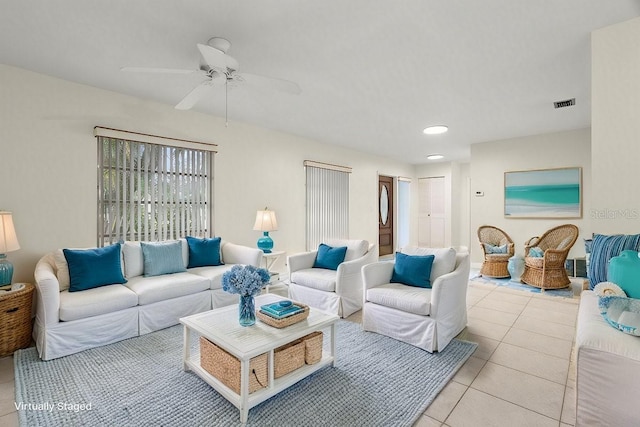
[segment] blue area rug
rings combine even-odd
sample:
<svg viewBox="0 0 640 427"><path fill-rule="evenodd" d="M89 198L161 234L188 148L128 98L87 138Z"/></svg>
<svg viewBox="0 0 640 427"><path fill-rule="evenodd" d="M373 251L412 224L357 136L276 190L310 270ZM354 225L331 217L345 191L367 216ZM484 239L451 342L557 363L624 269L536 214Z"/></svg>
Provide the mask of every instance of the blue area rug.
<svg viewBox="0 0 640 427"><path fill-rule="evenodd" d="M542 289L522 283L513 281L509 278L493 278L476 275L469 280L476 282L486 283L527 292L538 293L542 293ZM574 293L572 287L560 289L548 289L544 291L544 295L568 298L574 298Z"/></svg>
<svg viewBox="0 0 640 427"><path fill-rule="evenodd" d="M14 354L16 401L20 426L239 426L239 411L196 375L182 370L182 326L176 326L164 330L46 362L40 360L34 347L19 351ZM250 410L247 426L411 426L420 416L476 348L477 344L454 339L443 352L433 354L378 334L362 331L359 324L340 320L337 325L337 360L334 367L325 368Z"/></svg>

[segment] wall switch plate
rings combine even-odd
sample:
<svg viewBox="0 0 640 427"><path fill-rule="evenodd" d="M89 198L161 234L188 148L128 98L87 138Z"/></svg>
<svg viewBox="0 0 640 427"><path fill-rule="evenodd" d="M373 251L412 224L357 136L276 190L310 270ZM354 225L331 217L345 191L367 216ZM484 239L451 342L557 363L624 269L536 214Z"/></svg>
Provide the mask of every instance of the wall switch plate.
<svg viewBox="0 0 640 427"><path fill-rule="evenodd" d="M480 191L476 191L475 194L476 197L482 197L484 196L484 192Z"/></svg>

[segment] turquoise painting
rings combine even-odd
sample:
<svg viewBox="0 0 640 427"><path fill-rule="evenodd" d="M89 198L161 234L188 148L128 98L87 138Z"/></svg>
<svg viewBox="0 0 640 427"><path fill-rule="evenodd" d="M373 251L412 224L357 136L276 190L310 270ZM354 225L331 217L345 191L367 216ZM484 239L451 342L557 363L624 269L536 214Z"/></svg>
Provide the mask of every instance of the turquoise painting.
<svg viewBox="0 0 640 427"><path fill-rule="evenodd" d="M567 168L540 170L505 172L505 216L516 218L578 218L582 217L581 198L581 168Z"/></svg>

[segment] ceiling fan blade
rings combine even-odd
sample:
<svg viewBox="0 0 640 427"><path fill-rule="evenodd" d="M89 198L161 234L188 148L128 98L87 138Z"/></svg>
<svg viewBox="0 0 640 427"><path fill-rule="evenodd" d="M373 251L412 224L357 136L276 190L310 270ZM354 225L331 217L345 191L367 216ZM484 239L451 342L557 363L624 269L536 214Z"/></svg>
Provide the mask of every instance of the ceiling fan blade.
<svg viewBox="0 0 640 427"><path fill-rule="evenodd" d="M241 73L241 77L243 81L250 85L258 87L262 87L297 95L301 93L301 89L298 84L287 80L280 79L245 73Z"/></svg>
<svg viewBox="0 0 640 427"><path fill-rule="evenodd" d="M180 110L187 110L191 108L211 90L215 86L213 81L205 81L197 86L182 99L174 108Z"/></svg>
<svg viewBox="0 0 640 427"><path fill-rule="evenodd" d="M224 72L228 69L234 70L238 70L240 64L232 57L213 47L207 45L201 44L196 44L205 62L212 68L217 69L222 69Z"/></svg>
<svg viewBox="0 0 640 427"><path fill-rule="evenodd" d="M128 72L154 73L177 74L189 74L199 72L201 71L193 69L191 70L183 69L161 68L131 67L121 67L121 71Z"/></svg>

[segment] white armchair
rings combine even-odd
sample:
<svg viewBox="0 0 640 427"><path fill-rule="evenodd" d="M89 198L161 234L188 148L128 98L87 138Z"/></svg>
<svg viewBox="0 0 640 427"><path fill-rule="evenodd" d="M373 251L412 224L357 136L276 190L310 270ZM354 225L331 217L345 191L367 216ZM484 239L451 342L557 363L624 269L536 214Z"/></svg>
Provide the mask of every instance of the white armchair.
<svg viewBox="0 0 640 427"><path fill-rule="evenodd" d="M365 266L362 270L364 288L363 321L363 329L381 334L410 344L430 352L442 351L454 337L466 327L467 319L466 296L469 276L470 262L468 253L456 253L453 248L441 249L413 248L402 249L406 255L435 255L431 273L431 288L423 288L405 285L400 283L390 283L394 269L394 261L379 262Z"/></svg>
<svg viewBox="0 0 640 427"><path fill-rule="evenodd" d="M318 250L294 255L288 257L289 282L289 298L330 313L336 314L341 317L347 317L362 308L362 281L361 270L364 265L378 261L378 247L375 243L370 245L366 240L348 240L332 239L325 242L329 246L336 247L347 246L345 259L335 271L321 268L313 268Z"/></svg>

